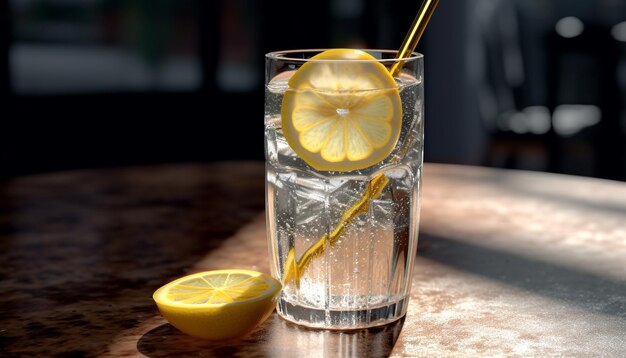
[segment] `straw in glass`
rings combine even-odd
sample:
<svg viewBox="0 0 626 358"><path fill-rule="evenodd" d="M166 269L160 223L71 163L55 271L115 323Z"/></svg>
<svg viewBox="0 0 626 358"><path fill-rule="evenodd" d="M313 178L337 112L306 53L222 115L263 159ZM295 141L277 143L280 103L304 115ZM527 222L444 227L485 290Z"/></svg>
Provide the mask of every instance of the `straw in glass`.
<svg viewBox="0 0 626 358"><path fill-rule="evenodd" d="M372 201L378 198L390 180L382 172L371 180L368 185L360 200L347 210L343 214L336 227L330 234L322 236L319 240L305 251L298 261L295 256L295 249L291 248L288 254L285 264L283 274L283 285L293 281L299 287L299 281L312 259L321 255L328 246L334 246L345 230L356 217L367 212ZM438 4L439 0L425 0L419 10L396 56L399 59L405 58L413 53L435 9ZM397 61L389 70L392 76L398 76L405 61ZM397 160L396 156L393 161Z"/></svg>

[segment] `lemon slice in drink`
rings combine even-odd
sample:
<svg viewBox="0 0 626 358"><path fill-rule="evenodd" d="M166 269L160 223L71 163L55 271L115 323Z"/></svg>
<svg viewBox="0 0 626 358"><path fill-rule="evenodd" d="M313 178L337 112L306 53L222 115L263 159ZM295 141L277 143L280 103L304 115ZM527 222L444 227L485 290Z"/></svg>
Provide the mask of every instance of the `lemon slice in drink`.
<svg viewBox="0 0 626 358"><path fill-rule="evenodd" d="M349 49L333 49L319 53L297 70L289 81L289 89L285 94L282 105L282 127L286 140L293 150L306 162L315 169L327 171L349 171L367 168L386 158L392 151L398 140L401 128L402 112L401 102L397 85L387 69L372 56L364 51Z"/></svg>
<svg viewBox="0 0 626 358"><path fill-rule="evenodd" d="M200 272L188 275L173 281L163 286L154 292L153 297L161 313L168 322L183 332L195 337L213 340L220 340L241 337L252 331L256 326L264 321L274 310L281 285L277 280L263 273L249 270L229 269Z"/></svg>

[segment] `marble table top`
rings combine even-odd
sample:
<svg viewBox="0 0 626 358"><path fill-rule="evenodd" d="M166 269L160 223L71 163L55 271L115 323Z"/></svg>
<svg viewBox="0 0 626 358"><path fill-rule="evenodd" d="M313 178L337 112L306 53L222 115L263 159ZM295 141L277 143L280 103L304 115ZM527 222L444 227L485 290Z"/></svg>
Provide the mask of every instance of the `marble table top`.
<svg viewBox="0 0 626 358"><path fill-rule="evenodd" d="M243 339L215 343L192 338L177 331L161 317L151 297L154 290L170 280L192 272L229 267L249 268L270 273L265 239L263 163L254 161L180 164L62 172L21 177L0 181L0 330L0 357L231 357L465 357L626 356L626 183L554 174L426 163L424 172L419 246L408 313L403 320L380 328L343 332L304 329L283 321L275 313L255 331Z"/></svg>

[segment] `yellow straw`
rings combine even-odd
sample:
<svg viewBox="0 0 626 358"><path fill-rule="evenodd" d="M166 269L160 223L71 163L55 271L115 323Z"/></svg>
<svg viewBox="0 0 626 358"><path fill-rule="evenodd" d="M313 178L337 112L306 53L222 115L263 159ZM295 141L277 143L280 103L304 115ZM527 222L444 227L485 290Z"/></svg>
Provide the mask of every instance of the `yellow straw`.
<svg viewBox="0 0 626 358"><path fill-rule="evenodd" d="M349 224L359 215L367 213L370 203L378 197L390 180L382 173L374 177L369 183L361 199L350 208L344 212L336 227L329 235L325 235L303 253L299 261L295 256L295 251L293 247L289 251L285 262L283 274L283 282L284 284L294 281L297 286L302 275L313 258L320 256L323 252L326 246L334 246ZM440 0L425 0L418 12L417 15L398 52L396 58L400 59L409 56L415 49L439 1ZM389 70L393 77L398 75L403 65L403 61L398 61Z"/></svg>
<svg viewBox="0 0 626 358"><path fill-rule="evenodd" d="M406 36L397 54L396 58L404 58L410 55L415 49L435 9L438 4L439 0L425 0L418 12L409 31ZM397 75L402 66L403 62L399 61L391 67L390 72L393 77Z"/></svg>

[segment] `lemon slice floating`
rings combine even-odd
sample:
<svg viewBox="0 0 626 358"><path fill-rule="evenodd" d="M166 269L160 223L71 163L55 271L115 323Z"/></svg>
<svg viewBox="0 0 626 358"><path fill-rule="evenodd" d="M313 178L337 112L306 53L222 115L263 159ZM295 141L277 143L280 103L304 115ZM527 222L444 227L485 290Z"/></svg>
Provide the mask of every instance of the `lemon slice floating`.
<svg viewBox="0 0 626 358"><path fill-rule="evenodd" d="M183 332L195 337L213 340L220 340L240 337L249 333L269 316L275 308L277 297L282 285L277 280L263 273L249 270L229 269L201 272L188 275L173 281L163 286L154 292L153 297L161 313L168 322Z"/></svg>
<svg viewBox="0 0 626 358"><path fill-rule="evenodd" d="M372 56L362 50L344 49L333 49L319 53L311 59L320 61L308 62L301 66L289 80L289 89L285 94L282 106L282 128L286 139L290 146L304 161L317 170L334 171L349 171L367 168L386 158L392 151L398 140L401 128L402 112L401 102L397 85L387 69Z"/></svg>

